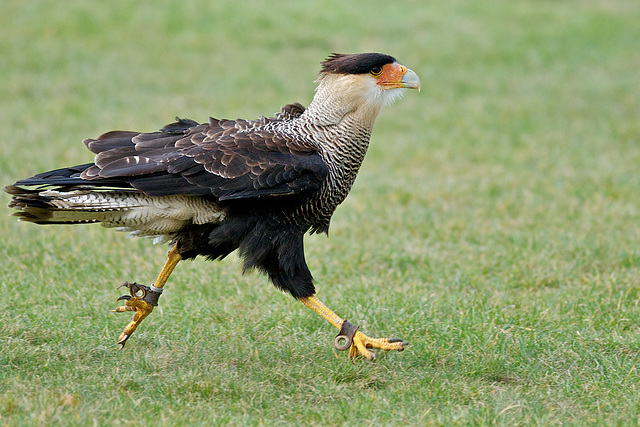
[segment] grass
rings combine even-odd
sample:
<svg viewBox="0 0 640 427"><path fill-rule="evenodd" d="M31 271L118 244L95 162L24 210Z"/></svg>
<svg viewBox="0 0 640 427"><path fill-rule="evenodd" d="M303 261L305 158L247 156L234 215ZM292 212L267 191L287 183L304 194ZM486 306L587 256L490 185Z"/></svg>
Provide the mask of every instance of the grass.
<svg viewBox="0 0 640 427"><path fill-rule="evenodd" d="M634 1L406 2L404 7L374 0L367 2L155 2L147 4L78 1L61 7L48 1L8 2L0 18L1 83L0 176L3 185L47 169L85 162L92 158L79 141L117 127L153 131L178 115L204 121L207 116L250 118L272 113L289 101L309 102L319 61L330 52L382 51L394 55L421 76L424 87L384 112L377 123L369 154L350 197L334 216L330 238L307 237L307 255L323 301L371 334L400 336L413 344L404 353L380 354L376 362L350 362L331 348L334 329L256 274L242 276L234 258L216 264L199 261L179 265L161 304L121 352L113 342L128 319L111 313L121 280L152 281L164 260L166 248L96 227L34 227L1 214L0 317L0 425L208 425L337 424L532 425L637 425L640 421L640 287L640 163L639 5Z"/></svg>

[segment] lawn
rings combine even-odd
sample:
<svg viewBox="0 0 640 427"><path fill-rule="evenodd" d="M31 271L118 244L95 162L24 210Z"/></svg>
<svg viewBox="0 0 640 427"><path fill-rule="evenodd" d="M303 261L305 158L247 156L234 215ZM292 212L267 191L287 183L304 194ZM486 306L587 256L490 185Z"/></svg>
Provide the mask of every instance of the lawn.
<svg viewBox="0 0 640 427"><path fill-rule="evenodd" d="M334 215L329 238L314 235L306 238L307 258L324 302L370 335L398 336L412 343L403 353L380 353L374 362L350 360L331 346L336 331L324 320L272 286L259 274L242 275L235 256L218 263L199 260L179 264L158 307L120 352L114 341L131 316L111 313L121 292L114 288L124 280L152 283L169 248L94 226L36 226L15 221L0 207L0 425L357 425L492 425L638 425L640 421L640 56L640 3L632 0L445 2L274 2L244 1L73 2L63 5L45 1L6 1L0 19L0 186L45 170L92 160L80 140L113 129L157 130L177 115L197 119L269 116L288 102L310 103L319 62L331 52L379 51L393 55L420 75L424 86L382 113L374 130L371 148L351 194Z"/></svg>

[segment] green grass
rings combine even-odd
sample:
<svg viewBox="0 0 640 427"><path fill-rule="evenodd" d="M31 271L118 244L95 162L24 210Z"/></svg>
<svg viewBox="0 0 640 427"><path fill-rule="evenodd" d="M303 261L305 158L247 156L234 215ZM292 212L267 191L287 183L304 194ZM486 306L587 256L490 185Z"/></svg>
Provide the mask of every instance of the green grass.
<svg viewBox="0 0 640 427"><path fill-rule="evenodd" d="M114 128L154 131L178 115L204 121L208 115L231 118L271 114L290 101L310 102L319 62L330 52L382 51L393 55L422 76L423 88L382 113L374 132L371 149L351 195L333 218L331 238L307 237L307 254L322 300L370 334L398 336L412 342L404 353L380 354L376 362L350 362L330 346L335 332L325 321L273 287L259 274L243 276L234 257L220 263L192 262L179 265L159 306L121 352L113 342L130 317L109 313L120 293L114 289L122 280L153 281L168 249L97 227L40 227L18 223L5 212L0 215L0 425L208 425L339 424L532 425L637 425L640 421L640 91L639 76L640 4L632 0L586 1L403 2L176 2L5 2L0 19L0 179L2 186L47 169L85 162L92 158L80 141Z"/></svg>

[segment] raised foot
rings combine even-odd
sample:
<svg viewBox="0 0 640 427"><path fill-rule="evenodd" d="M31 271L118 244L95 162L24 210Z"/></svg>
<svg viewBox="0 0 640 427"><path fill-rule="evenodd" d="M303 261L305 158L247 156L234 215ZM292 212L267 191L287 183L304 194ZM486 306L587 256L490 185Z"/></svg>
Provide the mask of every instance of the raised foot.
<svg viewBox="0 0 640 427"><path fill-rule="evenodd" d="M362 356L366 359L371 360L375 359L375 353L374 353L368 349L377 349L391 351L403 351L405 346L409 343L397 338L371 338L358 331L357 331L353 337L352 345L351 345L349 353L350 358L354 358L358 356Z"/></svg>
<svg viewBox="0 0 640 427"><path fill-rule="evenodd" d="M141 322L153 311L154 306L157 306L157 301L160 295L160 292L154 292L151 288L147 286L129 282L125 282L119 287L126 287L130 290L130 295L124 295L118 298L117 301L124 300L126 305L117 307L111 311L119 313L133 311L135 312L132 320L124 329L117 341L121 350L128 339L133 333Z"/></svg>

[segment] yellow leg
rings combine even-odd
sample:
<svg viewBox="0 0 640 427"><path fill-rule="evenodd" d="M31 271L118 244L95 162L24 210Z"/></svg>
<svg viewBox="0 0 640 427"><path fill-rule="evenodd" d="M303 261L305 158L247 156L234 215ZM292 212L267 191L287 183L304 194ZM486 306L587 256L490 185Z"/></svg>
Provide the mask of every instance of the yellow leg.
<svg viewBox="0 0 640 427"><path fill-rule="evenodd" d="M155 288L163 288L174 269L182 258L178 251L177 244L168 252L168 258L164 266L154 284Z"/></svg>
<svg viewBox="0 0 640 427"><path fill-rule="evenodd" d="M118 299L125 299L125 305L118 307L112 311L120 313L130 311L135 311L134 316L132 320L125 328L123 332L119 337L117 343L123 348L127 340L136 329L141 322L153 311L153 307L157 304L157 299L172 272L178 263L182 258L178 251L177 244L168 252L168 258L152 288L126 282L123 286L129 287L132 296L124 296ZM155 293L154 298L148 298L150 292ZM156 304L153 303L155 298Z"/></svg>
<svg viewBox="0 0 640 427"><path fill-rule="evenodd" d="M395 338L371 338L356 330L352 343L349 354L351 358L361 356L367 359L375 359L375 354L367 349L371 348L392 351L402 351L408 343L402 340ZM344 320L327 307L315 296L305 297L299 300L306 306L310 308L319 314L335 327L341 330Z"/></svg>

